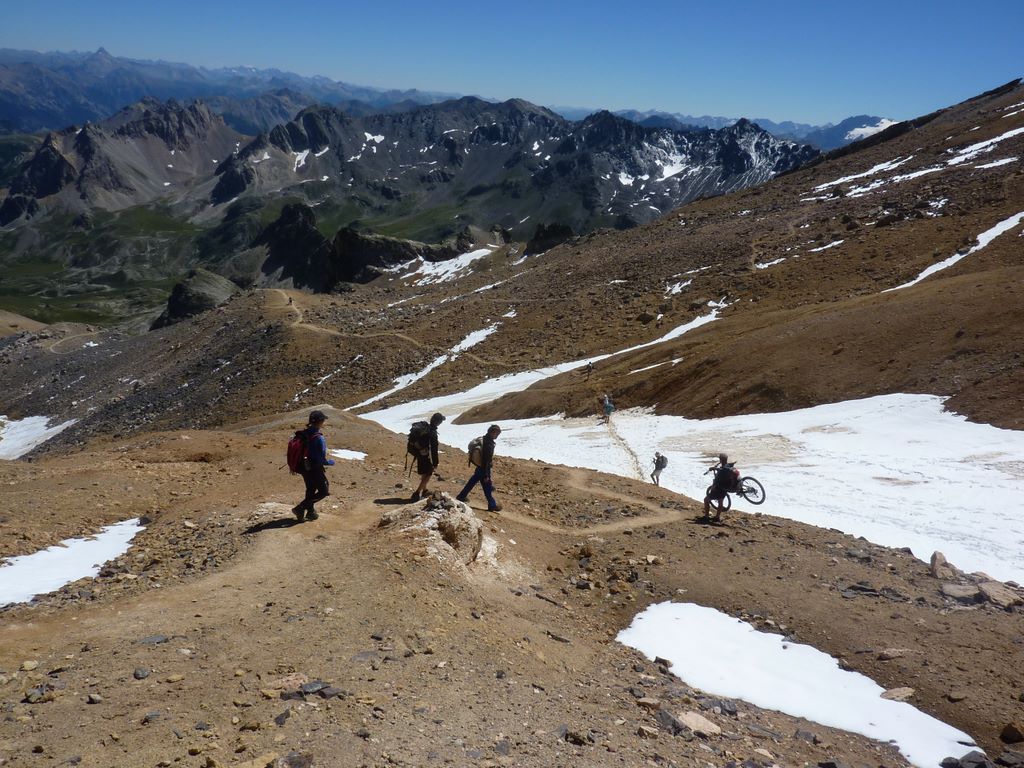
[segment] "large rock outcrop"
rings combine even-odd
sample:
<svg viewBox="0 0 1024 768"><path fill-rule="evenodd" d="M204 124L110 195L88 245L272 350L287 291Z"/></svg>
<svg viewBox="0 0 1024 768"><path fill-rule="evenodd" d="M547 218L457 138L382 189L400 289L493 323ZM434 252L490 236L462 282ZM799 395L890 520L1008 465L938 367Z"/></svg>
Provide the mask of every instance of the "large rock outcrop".
<svg viewBox="0 0 1024 768"><path fill-rule="evenodd" d="M200 268L191 271L185 279L174 286L165 310L151 327L155 329L167 326L214 308L228 300L238 289L232 282L216 274Z"/></svg>

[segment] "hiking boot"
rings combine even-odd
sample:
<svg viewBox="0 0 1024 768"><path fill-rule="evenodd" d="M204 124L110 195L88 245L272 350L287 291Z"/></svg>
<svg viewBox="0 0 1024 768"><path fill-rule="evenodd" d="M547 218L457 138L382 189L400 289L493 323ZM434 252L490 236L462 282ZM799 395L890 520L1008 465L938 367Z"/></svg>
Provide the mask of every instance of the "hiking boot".
<svg viewBox="0 0 1024 768"><path fill-rule="evenodd" d="M292 513L296 516L297 520L301 522L305 513L305 509L304 505L300 504L292 508Z"/></svg>
<svg viewBox="0 0 1024 768"><path fill-rule="evenodd" d="M488 511L493 512L498 512L502 511L502 507L503 508L501 504L496 504L492 507L488 507Z"/></svg>
<svg viewBox="0 0 1024 768"><path fill-rule="evenodd" d="M455 497L457 501L464 503L468 503L468 498L463 496L459 495Z"/></svg>
<svg viewBox="0 0 1024 768"><path fill-rule="evenodd" d="M307 521L311 521L319 519L319 515L314 509L310 509L306 514L305 519Z"/></svg>
<svg viewBox="0 0 1024 768"><path fill-rule="evenodd" d="M416 491L412 493L410 500L413 502L420 500L421 496L420 491Z"/></svg>

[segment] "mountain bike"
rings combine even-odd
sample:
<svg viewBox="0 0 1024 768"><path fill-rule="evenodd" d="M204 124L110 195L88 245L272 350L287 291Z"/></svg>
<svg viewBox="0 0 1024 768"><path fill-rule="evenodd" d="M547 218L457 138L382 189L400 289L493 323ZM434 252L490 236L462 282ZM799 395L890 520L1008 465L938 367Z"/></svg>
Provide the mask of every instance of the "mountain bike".
<svg viewBox="0 0 1024 768"><path fill-rule="evenodd" d="M759 505L765 501L765 492L762 484L755 478L748 476L742 476L736 482L734 488L727 490L722 500L722 512L731 508L731 493L736 493L752 504ZM709 497L714 487L713 483L706 490L705 498ZM704 474L712 473L719 467L715 466L708 469Z"/></svg>

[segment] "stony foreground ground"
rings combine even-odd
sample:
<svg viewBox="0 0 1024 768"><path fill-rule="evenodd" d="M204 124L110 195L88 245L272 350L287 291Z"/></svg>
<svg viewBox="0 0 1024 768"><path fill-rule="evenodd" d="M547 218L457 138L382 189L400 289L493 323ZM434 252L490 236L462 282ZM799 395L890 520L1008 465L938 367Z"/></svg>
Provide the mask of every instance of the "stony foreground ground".
<svg viewBox="0 0 1024 768"><path fill-rule="evenodd" d="M910 702L973 735L994 759L1007 747L999 738L1005 725L1024 720L1024 611L944 596L942 584L974 582L951 573L937 580L924 562L841 534L764 516L733 514L720 527L700 523L697 503L667 491L620 478L520 461L501 461L495 470L503 512L474 511L482 523L483 545L475 560L413 523L425 502L406 510L409 485L401 466L402 439L353 417L332 411L327 430L330 445L368 452L365 462L340 461L330 470L333 493L317 522L296 524L289 510L302 484L283 469L283 445L300 416L262 419L218 432L166 432L96 445L83 453L0 467L1 554L19 554L133 515L149 522L127 555L105 568L100 578L0 614L0 765L262 766L291 754L288 764L325 766L450 765L637 765L816 764L830 760L860 766L906 764L889 746L689 688L666 668L615 642L614 637L647 603L682 599L712 606L824 650L888 688L910 687ZM449 450L436 488L454 493L464 478L465 457ZM708 648L709 663L729 663ZM400 519L381 528L382 515Z"/></svg>

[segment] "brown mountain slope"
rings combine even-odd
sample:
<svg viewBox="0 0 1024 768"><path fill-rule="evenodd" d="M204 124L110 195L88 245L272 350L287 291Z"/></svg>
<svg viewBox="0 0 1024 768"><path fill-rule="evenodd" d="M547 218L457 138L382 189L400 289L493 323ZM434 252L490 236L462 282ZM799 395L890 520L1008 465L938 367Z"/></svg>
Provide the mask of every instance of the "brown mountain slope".
<svg viewBox="0 0 1024 768"><path fill-rule="evenodd" d="M721 319L680 340L598 366L618 405L655 405L661 412L695 416L790 408L901 389L952 396L949 405L974 418L1012 427L1021 425L1020 359L1012 340L1019 337L1021 224L913 288L881 293L910 280L931 264L971 248L979 235L1024 210L1024 112L1011 108L1024 100L1024 87L1013 88L950 108L894 136L883 136L753 190L690 204L649 225L625 232L598 232L539 255L524 256L521 244L501 245L447 282L424 283L417 264L337 296L261 290L237 297L215 313L133 340L104 333L102 349L59 346L60 359L46 353L53 343L22 334L0 347L0 364L10 385L0 397L0 412L83 419L53 446L91 432L132 429L149 422L168 428L220 424L249 412L324 401L350 406L389 388L396 378L422 370L477 330L498 326L485 341L379 404L471 387L488 377L625 349L710 312L709 301L724 302ZM550 401L534 392L487 414L533 414L585 408L592 395L557 380ZM677 357L675 350L690 350L684 363L626 375L655 362ZM59 387L62 398L36 384L41 377Z"/></svg>

